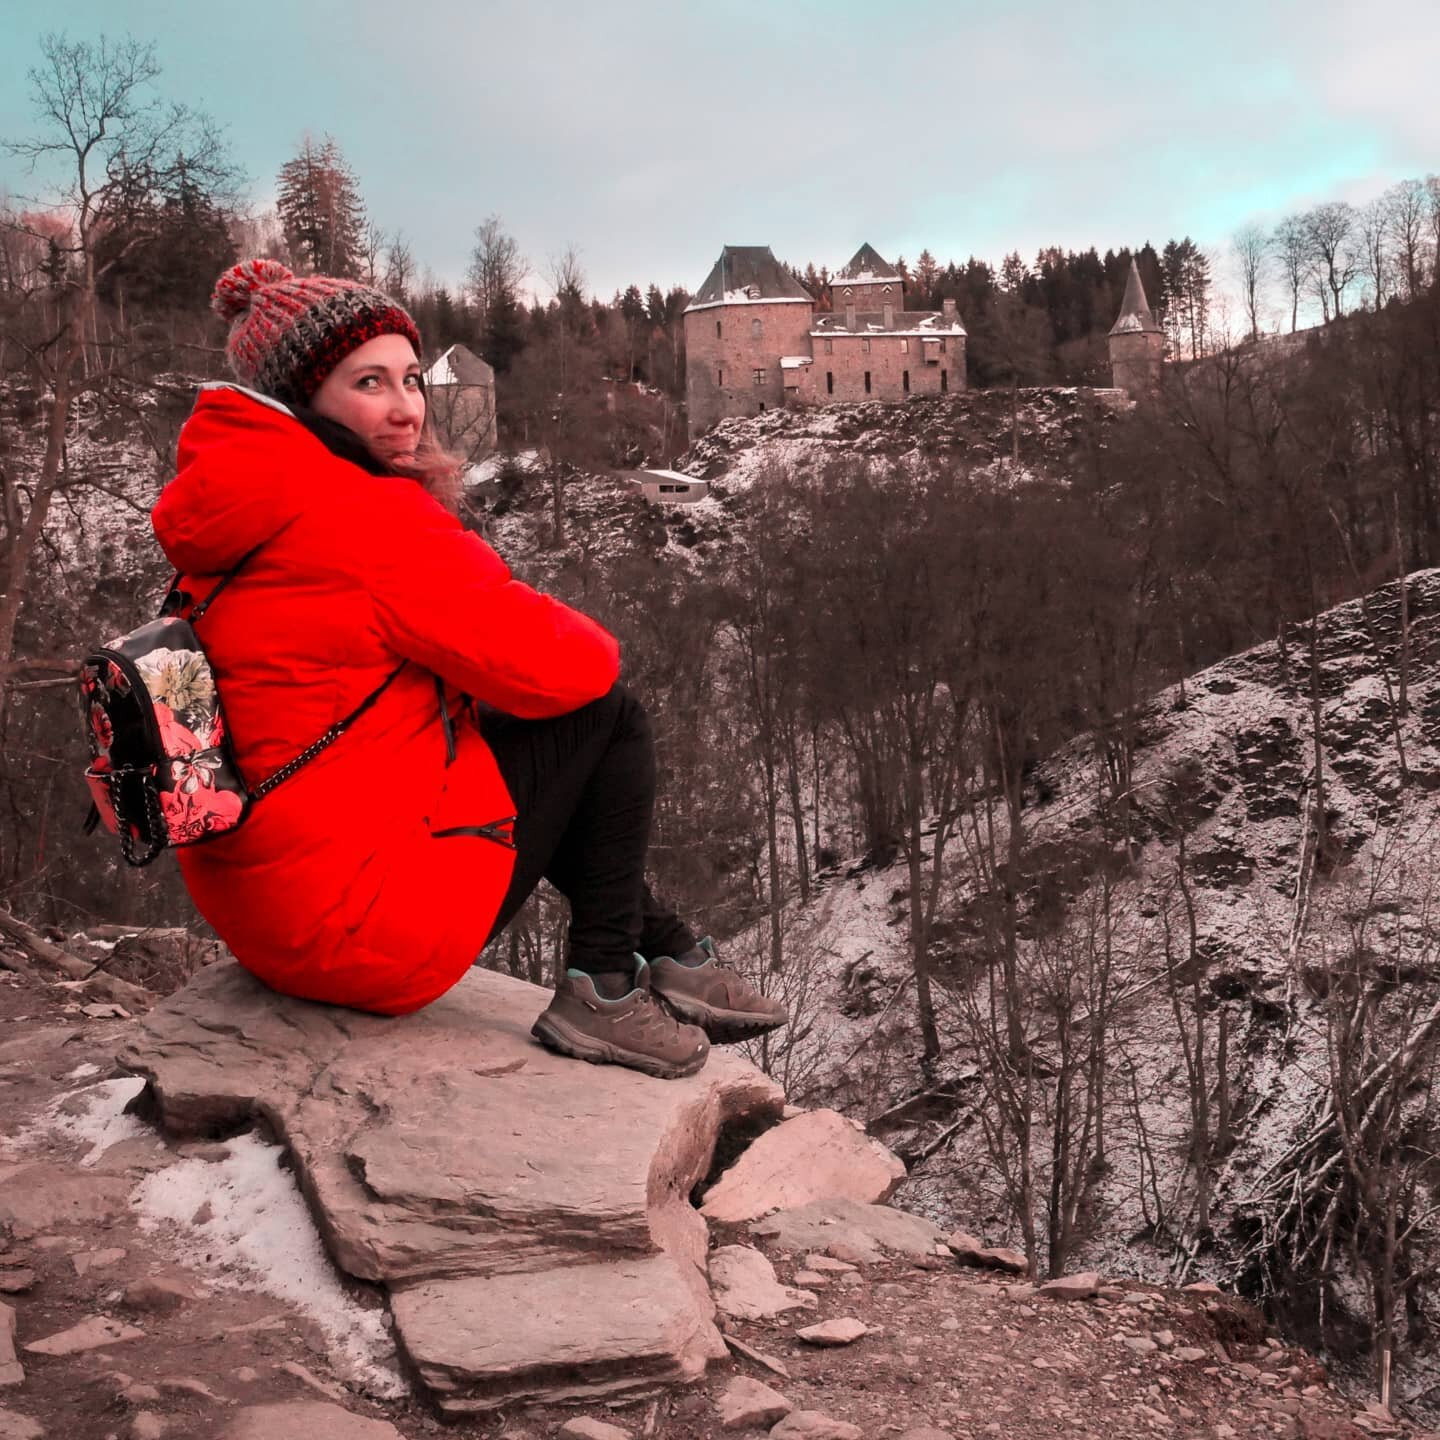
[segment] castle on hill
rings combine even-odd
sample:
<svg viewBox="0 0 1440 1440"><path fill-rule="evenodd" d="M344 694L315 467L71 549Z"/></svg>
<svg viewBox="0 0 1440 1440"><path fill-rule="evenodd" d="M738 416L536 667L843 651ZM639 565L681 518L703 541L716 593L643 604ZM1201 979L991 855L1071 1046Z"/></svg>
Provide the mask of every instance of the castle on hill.
<svg viewBox="0 0 1440 1440"><path fill-rule="evenodd" d="M952 299L945 300L940 311L906 310L902 273L865 243L831 282L834 313L818 312L814 298L775 258L768 246L726 246L684 313L689 431L692 440L724 417L754 415L782 405L819 405L873 399L899 401L910 395L939 394L965 387L966 331ZM1120 314L1109 338L1114 385L1137 395L1158 383L1164 339L1145 298L1138 271L1133 261Z"/></svg>

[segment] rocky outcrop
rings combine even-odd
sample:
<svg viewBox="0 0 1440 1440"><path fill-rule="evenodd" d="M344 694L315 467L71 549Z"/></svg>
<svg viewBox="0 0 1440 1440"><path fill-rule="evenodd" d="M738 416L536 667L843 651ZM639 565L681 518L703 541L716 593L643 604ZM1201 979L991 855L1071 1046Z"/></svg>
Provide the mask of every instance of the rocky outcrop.
<svg viewBox="0 0 1440 1440"><path fill-rule="evenodd" d="M700 1210L710 1220L733 1223L756 1220L775 1208L795 1208L816 1201L846 1198L865 1204L884 1201L906 1175L904 1164L893 1152L865 1135L862 1127L833 1110L821 1109L794 1116L756 1139L707 1194Z"/></svg>
<svg viewBox="0 0 1440 1440"><path fill-rule="evenodd" d="M389 1287L401 1347L441 1410L459 1414L522 1399L613 1393L696 1376L723 1350L705 1277L707 1229L688 1196L708 1170L723 1127L779 1120L784 1098L773 1082L735 1055L718 1050L695 1078L664 1083L617 1067L585 1067L541 1049L528 1033L548 993L510 977L478 969L440 1001L411 1017L390 1019L279 997L230 963L208 967L139 1023L120 1063L147 1080L146 1104L171 1137L214 1137L262 1120L288 1148L326 1246L342 1271Z"/></svg>

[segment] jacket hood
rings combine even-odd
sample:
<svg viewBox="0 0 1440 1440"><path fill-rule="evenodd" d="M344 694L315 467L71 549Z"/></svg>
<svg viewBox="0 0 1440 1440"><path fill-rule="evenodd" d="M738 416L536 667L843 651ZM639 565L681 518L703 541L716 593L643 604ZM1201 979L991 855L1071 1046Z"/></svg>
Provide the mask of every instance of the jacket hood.
<svg viewBox="0 0 1440 1440"><path fill-rule="evenodd" d="M232 567L248 552L276 535L315 499L310 477L341 462L285 407L257 393L230 385L204 386L179 439L177 476L165 487L152 512L152 525L168 561L184 574L214 575Z"/></svg>

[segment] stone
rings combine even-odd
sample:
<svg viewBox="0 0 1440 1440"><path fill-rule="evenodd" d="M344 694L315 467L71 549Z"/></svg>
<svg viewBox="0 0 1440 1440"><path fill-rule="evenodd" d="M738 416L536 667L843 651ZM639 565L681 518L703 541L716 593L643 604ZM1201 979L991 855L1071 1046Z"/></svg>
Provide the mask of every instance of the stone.
<svg viewBox="0 0 1440 1440"><path fill-rule="evenodd" d="M160 1313L168 1313L198 1298L196 1290L189 1284L183 1281L162 1277L145 1277L134 1281L125 1287L122 1297L122 1303L131 1309Z"/></svg>
<svg viewBox="0 0 1440 1440"><path fill-rule="evenodd" d="M1036 1293L1043 1297L1061 1301L1070 1301L1090 1299L1098 1295L1100 1279L1096 1272L1081 1272L1077 1274L1059 1277L1045 1282L1036 1287Z"/></svg>
<svg viewBox="0 0 1440 1440"><path fill-rule="evenodd" d="M29 1227L37 1232L58 1225L92 1225L112 1218L126 1209L130 1187L124 1177L96 1174L69 1166L34 1162L8 1174L0 1195L0 1227ZM66 1237L58 1237L63 1245Z"/></svg>
<svg viewBox="0 0 1440 1440"><path fill-rule="evenodd" d="M146 1405L158 1403L161 1399L161 1393L157 1387L144 1382L133 1381L128 1377L116 1377L124 1382L117 1390L118 1397L131 1407L142 1407Z"/></svg>
<svg viewBox="0 0 1440 1440"><path fill-rule="evenodd" d="M827 1275L808 1269L800 1269L795 1272L793 1279L798 1287L824 1287L830 1284L830 1279Z"/></svg>
<svg viewBox="0 0 1440 1440"><path fill-rule="evenodd" d="M772 1264L763 1253L751 1247L734 1245L719 1248L711 1254L709 1264L710 1282L716 1305L721 1314L733 1319L744 1320L768 1319L792 1310L817 1307L817 1297L807 1291L779 1284Z"/></svg>
<svg viewBox="0 0 1440 1440"><path fill-rule="evenodd" d="M968 1232L961 1230L953 1233L945 1241L946 1248L961 1264L975 1268L990 1269L1020 1275L1027 1273L1029 1267L1025 1257L1017 1252L1003 1247L988 1247Z"/></svg>
<svg viewBox="0 0 1440 1440"><path fill-rule="evenodd" d="M798 1208L814 1201L846 1198L868 1205L886 1200L906 1175L904 1163L886 1147L864 1134L863 1130L834 1110L819 1109L803 1113L761 1134L707 1192L700 1212L713 1222L736 1223L754 1220L776 1210Z"/></svg>
<svg viewBox="0 0 1440 1440"><path fill-rule="evenodd" d="M164 1420L152 1411L140 1410L132 1419L130 1429L131 1440L162 1440L167 1428Z"/></svg>
<svg viewBox="0 0 1440 1440"><path fill-rule="evenodd" d="M1175 1334L1168 1329L1162 1329L1152 1332L1151 1337L1162 1349L1171 1349L1175 1343Z"/></svg>
<svg viewBox="0 0 1440 1440"><path fill-rule="evenodd" d="M216 1404L225 1403L222 1398L199 1379L192 1377L169 1377L159 1380L159 1388L163 1393L195 1396ZM235 1378L241 1378L237 1370Z"/></svg>
<svg viewBox="0 0 1440 1440"><path fill-rule="evenodd" d="M1120 1342L1136 1354L1155 1354L1159 1348L1153 1340L1148 1337L1122 1336Z"/></svg>
<svg viewBox="0 0 1440 1440"><path fill-rule="evenodd" d="M1188 1363L1193 1363L1208 1359L1208 1351L1198 1347L1180 1347L1174 1351L1174 1355L1177 1360Z"/></svg>
<svg viewBox="0 0 1440 1440"><path fill-rule="evenodd" d="M954 1440L954 1436L950 1432L931 1426L920 1426L908 1429L901 1433L897 1440Z"/></svg>
<svg viewBox="0 0 1440 1440"><path fill-rule="evenodd" d="M34 1287L36 1276L33 1270L26 1268L0 1270L0 1294L12 1294L23 1293Z"/></svg>
<svg viewBox="0 0 1440 1440"><path fill-rule="evenodd" d="M542 1048L528 1032L550 991L479 967L435 1003L399 1020L281 997L226 960L207 966L127 1029L119 1062L148 1081L147 1106L171 1140L202 1140L261 1118L286 1148L332 1260L348 1275L388 1287L402 1346L436 1406L450 1416L515 1402L601 1399L697 1377L707 1357L724 1354L704 1273L709 1232L688 1196L707 1173L722 1130L773 1123L785 1105L780 1087L735 1052L716 1050L696 1076L664 1084L620 1066L586 1067Z"/></svg>
<svg viewBox="0 0 1440 1440"><path fill-rule="evenodd" d="M308 1400L248 1407L238 1413L218 1435L217 1440L405 1440L400 1431L390 1423L357 1415L329 1402Z"/></svg>
<svg viewBox="0 0 1440 1440"><path fill-rule="evenodd" d="M41 1424L30 1417L4 1407L0 1407L0 1440L43 1440L45 1432Z"/></svg>
<svg viewBox="0 0 1440 1440"><path fill-rule="evenodd" d="M1187 1293L1205 1295L1219 1295L1223 1293L1220 1287L1209 1281L1198 1281L1182 1286L1182 1293Z"/></svg>
<svg viewBox="0 0 1440 1440"><path fill-rule="evenodd" d="M855 1271L857 1265L823 1254L814 1253L804 1256L804 1265L806 1269L824 1274L842 1274Z"/></svg>
<svg viewBox="0 0 1440 1440"><path fill-rule="evenodd" d="M0 1387L9 1387L23 1384L24 1372L15 1352L16 1318L15 1309L0 1301Z"/></svg>
<svg viewBox="0 0 1440 1440"><path fill-rule="evenodd" d="M864 1440L864 1432L857 1426L815 1410L800 1410L792 1412L774 1426L769 1433L771 1440Z"/></svg>
<svg viewBox="0 0 1440 1440"><path fill-rule="evenodd" d="M128 1253L124 1248L113 1247L98 1250L80 1252L70 1258L78 1276L84 1276L92 1269L108 1267L124 1259Z"/></svg>
<svg viewBox="0 0 1440 1440"><path fill-rule="evenodd" d="M392 1309L399 1344L442 1413L458 1417L524 1401L587 1401L699 1379L709 1361L726 1355L702 1272L662 1254L648 1258L578 1265L534 1273L419 1282L392 1293Z"/></svg>
<svg viewBox="0 0 1440 1440"><path fill-rule="evenodd" d="M874 1263L886 1250L912 1256L933 1254L933 1245L944 1238L944 1232L928 1220L884 1205L865 1204L849 1199L820 1200L795 1209L781 1210L749 1225L751 1235L774 1240L779 1249L790 1252L822 1249L831 1256L855 1264Z"/></svg>
<svg viewBox="0 0 1440 1440"><path fill-rule="evenodd" d="M869 1332L869 1328L859 1319L852 1317L840 1317L821 1322L797 1331L796 1337L809 1344L824 1347L836 1347L850 1345Z"/></svg>
<svg viewBox="0 0 1440 1440"><path fill-rule="evenodd" d="M794 1406L785 1396L762 1382L746 1376L734 1376L715 1402L723 1429L768 1428L793 1410Z"/></svg>
<svg viewBox="0 0 1440 1440"><path fill-rule="evenodd" d="M92 1316L65 1330L26 1344L22 1348L27 1352L51 1356L62 1356L91 1350L144 1337L143 1330L105 1316Z"/></svg>
<svg viewBox="0 0 1440 1440"><path fill-rule="evenodd" d="M578 1417L563 1424L557 1433L564 1440L631 1440L630 1432L618 1426L589 1417Z"/></svg>
<svg viewBox="0 0 1440 1440"><path fill-rule="evenodd" d="M315 1391L338 1403L343 1402L346 1397L340 1386L323 1380L299 1361L285 1360L278 1363L275 1368L280 1371L289 1375Z"/></svg>

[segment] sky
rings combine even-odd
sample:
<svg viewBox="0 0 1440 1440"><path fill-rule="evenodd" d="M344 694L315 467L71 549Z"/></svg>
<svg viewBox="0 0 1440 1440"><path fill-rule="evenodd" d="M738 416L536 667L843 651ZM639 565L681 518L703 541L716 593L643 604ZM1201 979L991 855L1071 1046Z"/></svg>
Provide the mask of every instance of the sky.
<svg viewBox="0 0 1440 1440"><path fill-rule="evenodd" d="M543 295L549 261L573 244L592 292L605 297L630 283L698 288L724 244L768 244L782 260L838 267L866 240L889 259L1033 256L1042 245L1104 249L1190 236L1223 261L1233 230L1336 198L1364 202L1397 180L1440 170L1440 5L1434 0L1211 0L1180 15L1151 1L1095 5L1083 0L912 0L906 5L804 0L421 0L248 0L242 5L169 0L0 0L0 139L34 133L27 77L45 29L87 39L124 33L155 44L165 96L206 110L224 128L257 207L273 201L275 174L307 135L333 134L357 175L372 220L407 237L418 262L450 283L462 279L477 223L497 213L531 264L530 286ZM0 194L43 194L46 179L0 151Z"/></svg>

